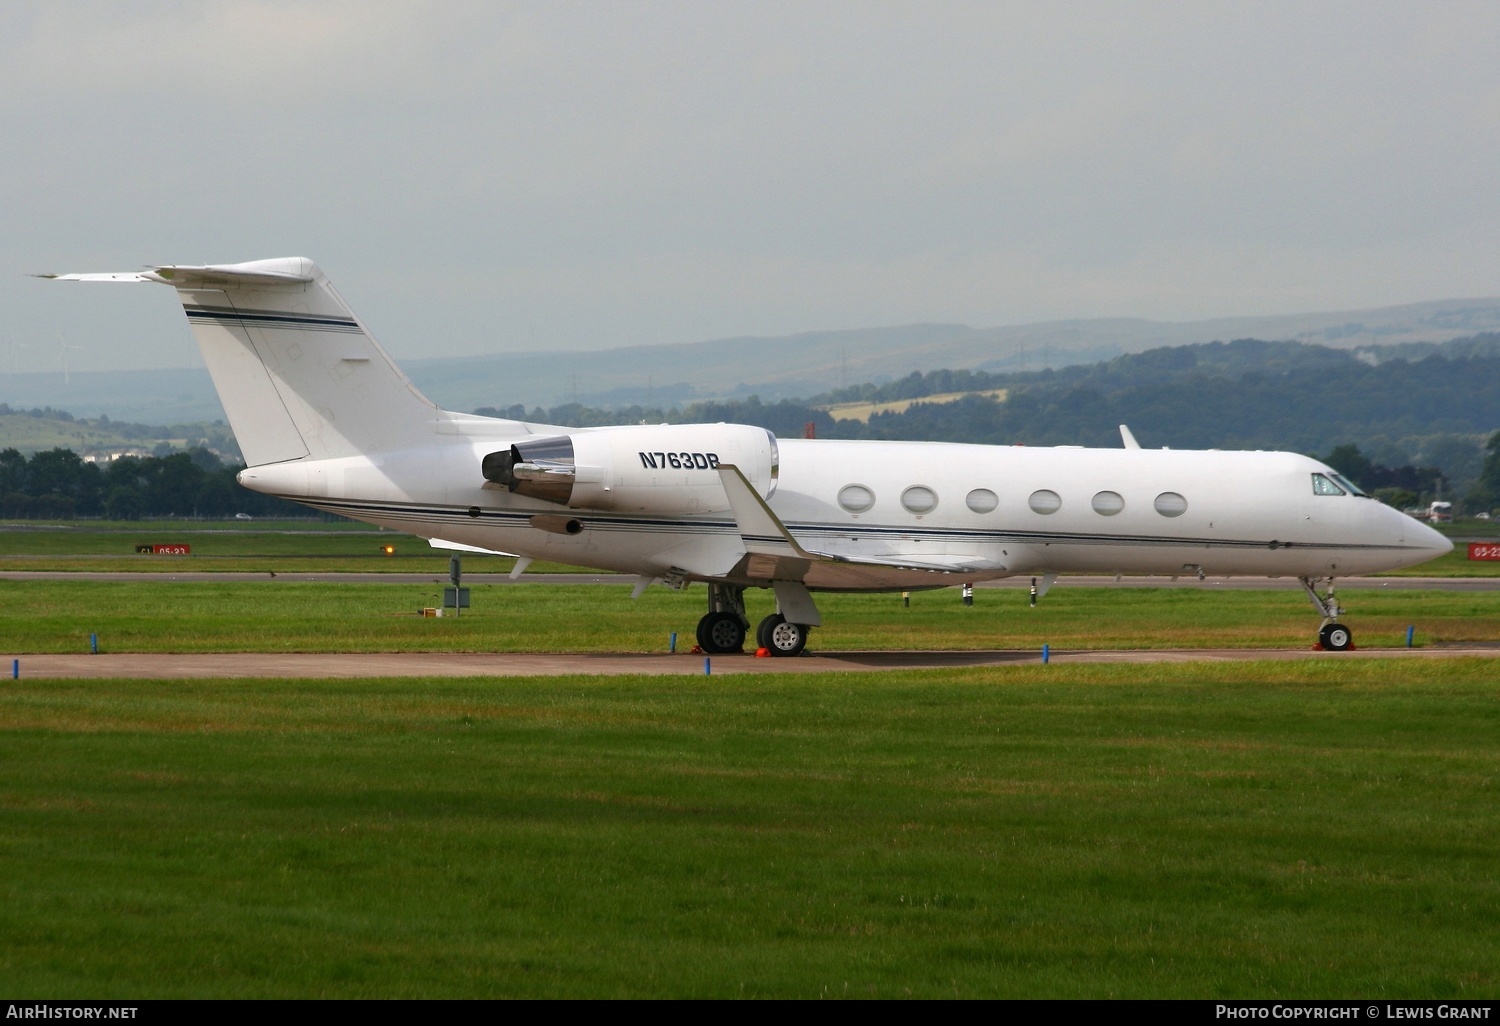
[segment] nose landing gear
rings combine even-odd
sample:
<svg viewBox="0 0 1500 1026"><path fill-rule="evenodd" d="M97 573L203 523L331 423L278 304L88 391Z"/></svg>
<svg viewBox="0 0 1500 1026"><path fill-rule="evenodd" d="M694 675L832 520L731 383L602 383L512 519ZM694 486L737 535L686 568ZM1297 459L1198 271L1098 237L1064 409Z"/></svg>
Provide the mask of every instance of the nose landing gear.
<svg viewBox="0 0 1500 1026"><path fill-rule="evenodd" d="M1318 636L1318 646L1327 651L1345 651L1354 648L1352 631L1337 621L1344 611L1336 600L1333 578L1318 578L1300 577L1300 582L1311 603L1323 619ZM1317 583L1326 580L1328 584L1326 597L1318 594Z"/></svg>

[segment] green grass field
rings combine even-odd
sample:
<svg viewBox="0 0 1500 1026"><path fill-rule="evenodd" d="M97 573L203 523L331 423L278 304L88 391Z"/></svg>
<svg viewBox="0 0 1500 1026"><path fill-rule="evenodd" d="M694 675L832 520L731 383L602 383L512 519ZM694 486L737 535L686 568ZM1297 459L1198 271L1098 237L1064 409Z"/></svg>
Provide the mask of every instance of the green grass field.
<svg viewBox="0 0 1500 1026"><path fill-rule="evenodd" d="M188 521L190 520L127 523L91 521L0 525L0 569L19 571L102 571L172 573L188 570L206 572L434 572L446 576L450 552L434 549L423 539L349 522ZM509 573L515 562L513 558L462 553L466 573ZM191 547L190 556L137 554L137 544L185 544ZM568 572L579 568L536 562L533 572Z"/></svg>
<svg viewBox="0 0 1500 1026"><path fill-rule="evenodd" d="M766 677L419 681L4 682L0 695L0 987L9 997L436 997L552 996L1493 998L1500 990L1500 852L1500 690L1488 660L1423 665L1325 661Z"/></svg>
<svg viewBox="0 0 1500 1026"><path fill-rule="evenodd" d="M1487 660L1216 663L758 676L336 681L0 681L0 992L15 997L1227 997L1492 998L1500 993L1500 664ZM431 584L317 585L272 580L264 569L369 569L383 558L361 551L396 536L319 527L291 536L237 524L173 568L257 567L258 583L7 581L0 590L0 654L86 651L93 632L103 651L664 651L671 630L687 648L706 593L596 585L473 585L473 608L459 618L419 618L447 580L444 554L383 561L392 569L431 571ZM981 589L971 609L953 593L819 596L826 621L811 649L1308 647L1317 621L1300 592L1069 588L1064 579L1032 610L1023 591ZM1431 642L1500 640L1500 594L1346 590L1350 624L1362 648ZM99 559L98 542L134 541L135 528L35 543L44 532L0 532L0 567L134 569L130 557ZM769 592L749 593L752 618L771 612Z"/></svg>
<svg viewBox="0 0 1500 1026"><path fill-rule="evenodd" d="M666 651L670 632L679 633L679 652L689 648L707 597L703 585L676 592L657 586L631 601L628 587L616 585L475 584L471 589L472 608L459 617L423 618L418 609L439 605L446 578L436 574L428 584L197 583L8 581L0 592L0 654L87 651L90 634L98 635L101 651L115 652ZM1159 648L1305 648L1311 646L1319 622L1300 591L1202 591L1186 588L1067 588L1064 582L1031 609L1024 590L979 590L973 608L963 607L955 591L915 593L906 609L897 595L819 595L825 626L811 633L813 651L920 649ZM1360 648L1403 647L1409 624L1419 645L1448 641L1500 641L1500 592L1346 591L1347 621ZM756 589L746 596L752 620L774 611L770 592Z"/></svg>
<svg viewBox="0 0 1500 1026"><path fill-rule="evenodd" d="M311 521L302 522L170 520L133 523L93 521L0 523L0 570L175 572L185 570L226 572L412 572L430 568L445 573L449 553L432 549L425 540L348 521ZM1413 568L1394 572L1391 576L1500 576L1500 561L1470 561L1462 543L1453 553ZM515 564L511 558L463 554L465 569L472 573L506 573ZM193 548L190 556L137 555L135 545L185 543ZM1445 525L1445 533L1462 538L1500 530L1500 524L1470 522L1457 526ZM585 568L536 563L533 572L576 572ZM395 548L394 555L386 556L381 550L387 544Z"/></svg>

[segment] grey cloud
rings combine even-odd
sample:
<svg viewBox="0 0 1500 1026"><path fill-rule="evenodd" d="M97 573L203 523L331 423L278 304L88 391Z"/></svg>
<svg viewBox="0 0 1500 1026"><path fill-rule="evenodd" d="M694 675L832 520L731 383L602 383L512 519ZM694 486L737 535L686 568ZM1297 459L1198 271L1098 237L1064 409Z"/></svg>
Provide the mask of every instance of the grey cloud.
<svg viewBox="0 0 1500 1026"><path fill-rule="evenodd" d="M25 271L129 268L145 261L237 260L302 252L318 259L398 355L437 355L545 347L575 348L916 321L998 324L1053 318L1125 315L1172 319L1352 307L1496 293L1494 171L1500 151L1500 10L1488 4L529 4L262 3L9 5L0 17L1 246L14 273L0 283L0 358L22 370L54 367L56 333L87 340L97 367L181 364L184 332L167 300L65 295L18 276Z"/></svg>

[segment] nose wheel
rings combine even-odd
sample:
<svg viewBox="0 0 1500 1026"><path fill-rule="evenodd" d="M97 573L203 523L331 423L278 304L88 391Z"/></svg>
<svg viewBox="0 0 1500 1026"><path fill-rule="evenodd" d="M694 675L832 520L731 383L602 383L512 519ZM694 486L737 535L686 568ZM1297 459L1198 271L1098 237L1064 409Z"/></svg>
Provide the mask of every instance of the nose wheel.
<svg viewBox="0 0 1500 1026"><path fill-rule="evenodd" d="M1338 623L1328 623L1321 627L1319 633L1319 643L1323 649L1330 651L1345 651L1353 647L1352 634L1346 626Z"/></svg>
<svg viewBox="0 0 1500 1026"><path fill-rule="evenodd" d="M1336 600L1333 578L1313 578L1301 577L1300 581L1310 601L1323 619L1318 636L1318 646L1327 651L1346 651L1354 648L1351 629L1337 621L1344 611ZM1327 595L1319 595L1316 584L1324 579L1328 582Z"/></svg>

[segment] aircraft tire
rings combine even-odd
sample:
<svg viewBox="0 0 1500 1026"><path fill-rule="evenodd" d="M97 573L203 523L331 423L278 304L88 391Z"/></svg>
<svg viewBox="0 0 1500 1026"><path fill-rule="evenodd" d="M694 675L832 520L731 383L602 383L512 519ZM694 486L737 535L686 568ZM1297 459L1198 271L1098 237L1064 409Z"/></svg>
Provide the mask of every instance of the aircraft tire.
<svg viewBox="0 0 1500 1026"><path fill-rule="evenodd" d="M810 628L804 625L787 622L781 614L767 620L775 620L765 631L766 644L762 647L767 648L773 657L799 656L805 648Z"/></svg>
<svg viewBox="0 0 1500 1026"><path fill-rule="evenodd" d="M767 616L760 621L756 629L756 638L757 648L764 648L769 650L771 646L770 631L779 623L785 620L779 612Z"/></svg>
<svg viewBox="0 0 1500 1026"><path fill-rule="evenodd" d="M742 651L746 633L744 625L735 614L728 612L711 612L702 617L697 626L696 635L699 647L706 653L722 654Z"/></svg>
<svg viewBox="0 0 1500 1026"><path fill-rule="evenodd" d="M1332 623L1321 627L1319 634L1319 642L1324 649L1330 651L1345 651L1353 647L1352 632L1344 625L1337 623Z"/></svg>

